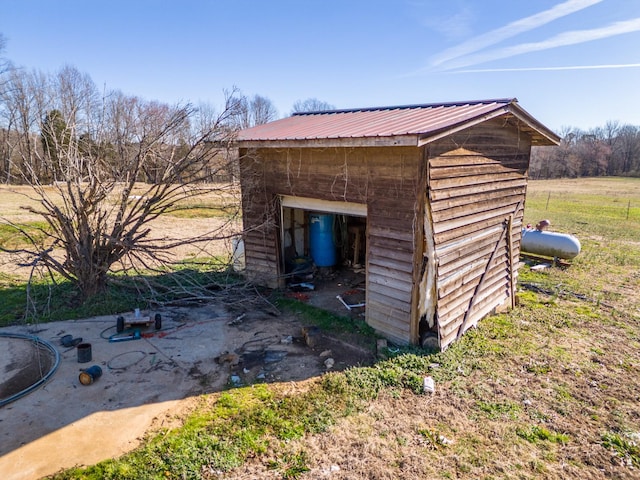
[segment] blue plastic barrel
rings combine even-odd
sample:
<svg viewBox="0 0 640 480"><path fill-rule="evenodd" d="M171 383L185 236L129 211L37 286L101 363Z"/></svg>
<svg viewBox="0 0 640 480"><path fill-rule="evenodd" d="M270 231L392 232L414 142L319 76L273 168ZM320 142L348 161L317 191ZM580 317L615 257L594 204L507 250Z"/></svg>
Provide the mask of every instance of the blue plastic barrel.
<svg viewBox="0 0 640 480"><path fill-rule="evenodd" d="M317 267L330 267L335 265L337 260L337 255L333 232L334 214L310 214L310 250L311 256Z"/></svg>

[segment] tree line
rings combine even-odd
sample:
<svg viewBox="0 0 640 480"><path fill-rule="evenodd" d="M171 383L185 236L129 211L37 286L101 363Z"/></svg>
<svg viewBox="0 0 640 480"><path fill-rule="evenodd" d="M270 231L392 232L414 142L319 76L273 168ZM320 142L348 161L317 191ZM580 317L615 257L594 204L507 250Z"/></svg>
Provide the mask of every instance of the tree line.
<svg viewBox="0 0 640 480"><path fill-rule="evenodd" d="M530 166L530 178L536 179L589 177L598 176L625 176L640 177L640 127L611 121L604 126L585 131L575 128L564 128L560 134L561 142L558 147L533 147Z"/></svg>
<svg viewBox="0 0 640 480"><path fill-rule="evenodd" d="M219 148L202 158L204 165L193 164L182 171L182 175L204 181L228 180L233 177L233 166L228 160L234 133L241 129L269 122L279 117L272 100L260 95L247 96L234 87L224 92L224 105L217 108L207 103L179 105L175 106L122 93L118 90L99 90L90 76L69 65L52 74L18 68L2 57L3 38L0 33L0 182L7 184L49 183L64 180L65 161L71 158L83 158L85 167L98 165L111 171L116 179L122 171L133 173L127 166L139 152L140 141L156 136L157 148L145 150L145 163L135 172L138 182L156 183L164 170L163 162L179 157L181 153L199 151L194 142L201 147L206 143L214 144ZM312 98L295 102L293 110L312 109L317 110L334 108L329 104ZM182 116L182 121L177 124L175 119Z"/></svg>

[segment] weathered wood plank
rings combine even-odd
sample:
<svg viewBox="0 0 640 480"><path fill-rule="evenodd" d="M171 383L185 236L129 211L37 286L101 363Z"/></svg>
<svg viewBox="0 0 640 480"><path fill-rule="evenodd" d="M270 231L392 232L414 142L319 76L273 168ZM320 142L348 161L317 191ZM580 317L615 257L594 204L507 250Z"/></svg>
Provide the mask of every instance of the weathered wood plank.
<svg viewBox="0 0 640 480"><path fill-rule="evenodd" d="M434 234L434 238L436 246L458 239L464 238L465 236L479 232L485 229L497 226L503 224L510 212L501 212L494 217L491 217L484 220L471 223L461 226L461 227Z"/></svg>
<svg viewBox="0 0 640 480"><path fill-rule="evenodd" d="M466 331L474 326L481 320L491 313L498 306L502 304L508 299L508 295L500 291L496 291L479 303L477 307L470 315L469 321L465 330ZM465 315L461 315L449 323L441 327L440 331L441 337L441 345L442 349L457 339L458 331Z"/></svg>
<svg viewBox="0 0 640 480"><path fill-rule="evenodd" d="M519 196L521 199L525 194L526 188L525 186L511 187L500 189L496 185L496 190L449 198L431 202L430 205L432 213L464 205L470 205L476 202L495 201L499 201L504 198L515 196Z"/></svg>
<svg viewBox="0 0 640 480"><path fill-rule="evenodd" d="M404 344L409 343L410 339L409 319L407 315L389 309L387 306L375 303L371 305L372 308L367 310L366 320L370 326L379 331L384 332L385 336L391 336L395 340Z"/></svg>
<svg viewBox="0 0 640 480"><path fill-rule="evenodd" d="M517 172L520 175L524 174L527 164L520 162L516 162L510 163L504 162L502 163L496 163L467 165L453 166L434 168L430 170L430 177L432 181L465 177L506 174Z"/></svg>
<svg viewBox="0 0 640 480"><path fill-rule="evenodd" d="M523 152L513 152L512 148L510 152L502 152L496 151L489 156L484 156L476 152L471 152L467 155L457 154L452 151L450 155L446 153L437 157L433 157L428 160L428 164L430 169L446 168L456 166L498 165L517 165L526 167L529 162L528 155Z"/></svg>
<svg viewBox="0 0 640 480"><path fill-rule="evenodd" d="M439 189L430 184L429 188L429 197L431 202L436 202L456 197L474 195L509 188L526 187L527 180L521 176L520 178L516 178L498 181L491 183L474 184L465 186L447 187Z"/></svg>
<svg viewBox="0 0 640 480"><path fill-rule="evenodd" d="M436 235L463 227L467 227L474 224L478 224L489 219L502 218L506 219L510 214L514 213L516 204L510 204L512 205L500 206L493 209L470 214L470 215L455 217L450 220L439 221L433 225L434 232Z"/></svg>
<svg viewBox="0 0 640 480"><path fill-rule="evenodd" d="M438 285L439 298L447 295L458 288L481 275L486 270L489 259L493 251L493 247L484 252L482 256L477 257L467 263L461 264L458 268L450 269L442 275L439 270ZM491 263L491 268L502 262L507 263L508 259L505 245L501 244L496 252L497 258L494 258Z"/></svg>
<svg viewBox="0 0 640 480"><path fill-rule="evenodd" d="M401 301L396 298L384 295L378 292L375 289L367 292L372 295L367 295L367 309L373 308L377 304L384 306L383 310L392 310L397 312L401 312L405 316L410 314L410 303L406 301Z"/></svg>
<svg viewBox="0 0 640 480"><path fill-rule="evenodd" d="M441 268L440 272L445 273L448 271L459 267L460 263L466 260L471 261L477 257L483 255L487 248L495 246L501 232L497 229L491 229L499 231L490 236L472 236L473 240L466 240L470 237L463 237L456 248L450 248L444 251L436 250L436 257ZM456 265L449 267L450 263L456 263Z"/></svg>
<svg viewBox="0 0 640 480"><path fill-rule="evenodd" d="M511 209L509 213L513 213L517 204L522 200L522 195L513 195L486 200L458 206L443 210L436 211L432 213L433 223L444 224L454 218L465 218L472 214L477 214L481 212L491 212L501 208L510 207Z"/></svg>
<svg viewBox="0 0 640 480"><path fill-rule="evenodd" d="M495 185L496 183L506 181L517 181L522 179L522 173L514 171L497 173L482 175L437 179L430 179L429 187L433 190L438 190L474 186L485 184Z"/></svg>
<svg viewBox="0 0 640 480"><path fill-rule="evenodd" d="M369 244L368 252L367 253L369 261L371 261L375 258L382 258L380 259L389 258L396 262L413 263L413 256L411 252L406 250L398 249L392 249L388 248L380 247L374 244Z"/></svg>
<svg viewBox="0 0 640 480"><path fill-rule="evenodd" d="M491 255L495 250L497 255L506 255L506 244L503 238L499 245L495 245L498 239L493 239L493 242L488 242L482 247L475 251L467 257L459 258L447 263L439 264L438 267L438 272L439 282L446 282L449 276L454 275L457 273L461 274L467 268L472 268L479 264L488 262Z"/></svg>
<svg viewBox="0 0 640 480"><path fill-rule="evenodd" d="M394 276L390 276L379 273L374 276L369 278L369 285L374 285L374 284L389 288L393 288L400 291L405 292L410 295L412 290L412 286L411 277L405 276L406 280L403 278L397 278Z"/></svg>
<svg viewBox="0 0 640 480"><path fill-rule="evenodd" d="M373 239L373 237L389 238L410 243L414 242L413 232L404 230L394 230L386 228L382 225L368 224L367 233L369 239Z"/></svg>
<svg viewBox="0 0 640 480"><path fill-rule="evenodd" d="M460 306L464 306L466 301L470 300L476 290L479 283L482 278L478 278L462 286L461 288L454 290L449 294L438 299L439 305L439 314L444 317L448 313ZM508 282L508 271L503 258L503 262L492 263L488 270L483 271L485 277L478 293L480 299L488 288L496 282L503 281L506 289Z"/></svg>
<svg viewBox="0 0 640 480"><path fill-rule="evenodd" d="M387 269L385 270L390 271L394 271L398 272L398 275L411 274L413 273L413 263L405 262L399 262L392 258L376 256L377 257L369 257L368 262L369 268L374 267Z"/></svg>
<svg viewBox="0 0 640 480"><path fill-rule="evenodd" d="M475 288L477 282L472 282L463 290L456 292L456 296L450 295L438 301L438 315L441 325L447 324L451 319L464 314L468 309L469 303L474 295ZM506 293L508 290L508 273L505 268L499 268L489 272L485 279L485 283L479 292L477 292L477 298L472 309L494 291L498 289L503 289Z"/></svg>
<svg viewBox="0 0 640 480"><path fill-rule="evenodd" d="M449 241L437 244L435 248L435 252L438 258L442 258L454 253L469 246L473 246L478 242L482 242L488 239L493 238L496 242L504 227L504 223L501 222L490 227L459 237L453 239Z"/></svg>

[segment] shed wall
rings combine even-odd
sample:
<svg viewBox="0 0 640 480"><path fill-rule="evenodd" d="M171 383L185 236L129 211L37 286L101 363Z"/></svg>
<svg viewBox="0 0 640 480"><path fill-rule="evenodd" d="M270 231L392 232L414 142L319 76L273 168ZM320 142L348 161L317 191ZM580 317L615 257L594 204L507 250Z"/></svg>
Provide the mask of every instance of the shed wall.
<svg viewBox="0 0 640 480"><path fill-rule="evenodd" d="M414 264L422 242L422 224L425 184L422 150L417 147L371 147L367 148L302 148L241 150L241 174L247 274L254 280L269 284L277 283L276 272L280 272L279 245L277 222L279 194L367 204L367 298L366 319L368 324L392 340L402 343L417 342L417 319L412 317L415 279Z"/></svg>
<svg viewBox="0 0 640 480"><path fill-rule="evenodd" d="M531 144L527 135L523 135L516 126L491 121L429 145L428 178L428 204L432 219L437 269L436 280L437 301L436 314L441 348L445 348L465 331L512 296L518 264L522 222Z"/></svg>

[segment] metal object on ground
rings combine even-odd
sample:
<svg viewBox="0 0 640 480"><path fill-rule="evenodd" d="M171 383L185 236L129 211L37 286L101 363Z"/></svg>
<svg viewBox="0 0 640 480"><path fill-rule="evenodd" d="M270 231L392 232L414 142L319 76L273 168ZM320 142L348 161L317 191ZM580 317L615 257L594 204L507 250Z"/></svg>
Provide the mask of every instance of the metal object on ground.
<svg viewBox="0 0 640 480"><path fill-rule="evenodd" d="M364 307L366 306L366 302L364 302L352 304L347 303L344 298L340 295L337 295L336 298L350 311L355 308L359 308Z"/></svg>
<svg viewBox="0 0 640 480"><path fill-rule="evenodd" d="M140 310L136 309L133 315L121 315L117 317L116 328L117 333L123 332L127 326L148 326L153 323L156 330L160 330L162 326L162 319L160 313L156 313L152 319L150 316L144 316L140 314Z"/></svg>
<svg viewBox="0 0 640 480"><path fill-rule="evenodd" d="M86 363L92 361L92 347L90 343L80 343L77 347L77 357L78 363Z"/></svg>
<svg viewBox="0 0 640 480"><path fill-rule="evenodd" d="M71 335L64 335L60 340L61 345L68 348L77 346L77 345L81 343L83 339L80 337L75 338Z"/></svg>
<svg viewBox="0 0 640 480"><path fill-rule="evenodd" d="M140 330L136 329L129 333L131 334L121 336L119 335L114 335L109 338L109 342L113 343L117 342L133 340L137 340L141 338L141 334Z"/></svg>
<svg viewBox="0 0 640 480"><path fill-rule="evenodd" d="M86 385L90 385L102 375L102 371L101 367L97 365L94 365L84 370L79 374L79 380L81 384Z"/></svg>

